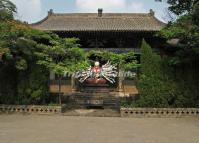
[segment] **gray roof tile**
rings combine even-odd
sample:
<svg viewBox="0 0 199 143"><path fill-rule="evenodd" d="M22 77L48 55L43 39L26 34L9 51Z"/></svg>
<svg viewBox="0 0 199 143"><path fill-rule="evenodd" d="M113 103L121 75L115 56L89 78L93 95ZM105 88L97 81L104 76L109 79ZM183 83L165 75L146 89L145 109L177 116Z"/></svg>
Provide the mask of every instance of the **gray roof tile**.
<svg viewBox="0 0 199 143"><path fill-rule="evenodd" d="M59 14L51 13L45 18L39 22L32 24L32 27L38 29L49 31L158 31L162 29L165 25L166 24L162 22L155 18L153 14L149 13L144 14L128 13L103 13L103 17L98 17L98 13L73 13Z"/></svg>

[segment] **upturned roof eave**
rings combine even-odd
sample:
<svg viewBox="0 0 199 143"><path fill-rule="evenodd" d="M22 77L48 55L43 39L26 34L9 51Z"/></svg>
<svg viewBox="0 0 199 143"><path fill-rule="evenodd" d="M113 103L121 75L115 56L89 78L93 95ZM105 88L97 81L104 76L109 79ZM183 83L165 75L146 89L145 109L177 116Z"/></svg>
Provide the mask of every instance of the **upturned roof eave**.
<svg viewBox="0 0 199 143"><path fill-rule="evenodd" d="M98 29L79 29L67 28L69 29L64 28L60 29L56 29L56 25L54 28L48 27L48 24L52 22L48 19L55 18L52 20L55 20L57 15L63 15L63 16L67 15L67 19L69 14L72 18L74 18L73 16L74 14L77 15L79 14L80 15L79 19L81 19L86 18L84 17L82 18L81 15L85 14L89 15L89 13L78 13L66 14L58 14L52 13L50 14L40 21L35 23L30 24L33 28L42 30L47 31L56 31L73 32L80 32L91 31L89 32L98 31L121 31L125 32L126 31L143 32L141 31L146 32L150 31L155 32L159 31L166 26L166 23L163 22L158 19L153 15L152 15L149 13L142 14L134 13L129 13L130 16L135 15L139 17L140 15L143 19L143 15L145 18L145 16L151 18L152 21L154 21L154 24L158 26L156 27L160 27L161 28L154 29L149 27L148 29L144 28L142 30L142 26L140 29L132 29L132 27L124 29L102 29L104 28ZM123 20L124 16L127 15L125 12L123 16L123 13L113 13L111 14L116 16L111 17L108 18L111 19L109 18L115 19L119 19ZM127 18L132 18L136 19L137 18L128 16ZM93 19L97 19L96 17L92 17ZM97 13L90 13L91 14L93 15ZM105 19L103 16L101 19ZM118 15L120 16L117 17L117 15ZM105 13L108 14L110 13ZM76 16L75 18L77 18Z"/></svg>

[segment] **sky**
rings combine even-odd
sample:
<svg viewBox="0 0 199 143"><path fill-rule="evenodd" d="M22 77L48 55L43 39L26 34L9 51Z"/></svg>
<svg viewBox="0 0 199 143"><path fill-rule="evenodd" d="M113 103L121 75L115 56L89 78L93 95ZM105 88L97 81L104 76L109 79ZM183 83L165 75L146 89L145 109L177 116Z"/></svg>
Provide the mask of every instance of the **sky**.
<svg viewBox="0 0 199 143"><path fill-rule="evenodd" d="M15 5L16 3L18 13L14 16L18 19L30 23L38 22L47 16L47 11L49 11L49 9L54 9L52 10L56 13L74 13L81 12L79 13L90 12L92 13L97 12L98 7L99 8L103 8L103 12L127 13L148 13L151 8L155 11L155 16L159 19L165 22L167 21L166 10L168 6L165 2L155 2L155 0L11 0Z"/></svg>

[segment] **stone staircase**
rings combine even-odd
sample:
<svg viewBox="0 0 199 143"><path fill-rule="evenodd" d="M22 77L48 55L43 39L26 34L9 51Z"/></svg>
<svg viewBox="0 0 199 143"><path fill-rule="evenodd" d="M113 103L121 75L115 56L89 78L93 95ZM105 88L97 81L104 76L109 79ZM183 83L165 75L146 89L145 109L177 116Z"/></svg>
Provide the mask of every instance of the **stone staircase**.
<svg viewBox="0 0 199 143"><path fill-rule="evenodd" d="M62 100L62 104L63 103L70 106L70 107L77 108L99 108L106 109L104 108L112 109L116 109L120 107L120 102L119 98L115 95L110 93L72 93L72 94L64 96Z"/></svg>
<svg viewBox="0 0 199 143"><path fill-rule="evenodd" d="M120 112L120 99L117 95L117 92L110 92L113 90L106 88L102 88L98 89L94 88L88 88L83 91L85 92L77 92L68 94L64 96L63 95L62 102L64 105L63 109L62 111L64 115L71 115L90 116L118 116L120 115L119 110Z"/></svg>

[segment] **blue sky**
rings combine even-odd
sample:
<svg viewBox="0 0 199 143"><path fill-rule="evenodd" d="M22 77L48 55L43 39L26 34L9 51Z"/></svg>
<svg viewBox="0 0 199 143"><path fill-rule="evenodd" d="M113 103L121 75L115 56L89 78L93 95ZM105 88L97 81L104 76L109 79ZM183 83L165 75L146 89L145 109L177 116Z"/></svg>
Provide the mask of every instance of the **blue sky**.
<svg viewBox="0 0 199 143"><path fill-rule="evenodd" d="M104 12L114 12L121 13L119 12L136 13L145 13L149 12L149 9L153 9L155 11L156 15L157 18L163 21L166 21L166 10L168 6L165 2L155 2L155 0L10 0L13 2L17 5L18 10L18 14L15 17L20 20L29 22L30 23L36 22L42 19L47 16L47 12L49 9L53 9L55 13L63 13L70 12L68 13L85 12L97 12L98 7L99 8L103 8Z"/></svg>

